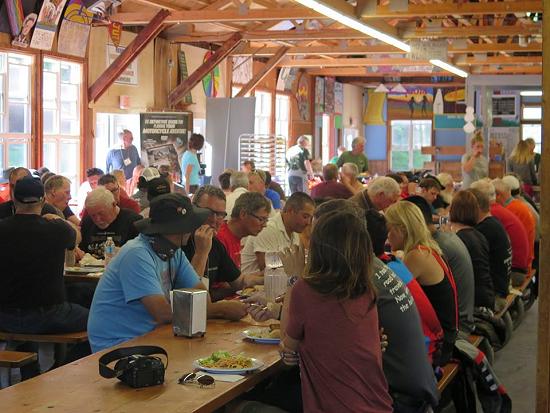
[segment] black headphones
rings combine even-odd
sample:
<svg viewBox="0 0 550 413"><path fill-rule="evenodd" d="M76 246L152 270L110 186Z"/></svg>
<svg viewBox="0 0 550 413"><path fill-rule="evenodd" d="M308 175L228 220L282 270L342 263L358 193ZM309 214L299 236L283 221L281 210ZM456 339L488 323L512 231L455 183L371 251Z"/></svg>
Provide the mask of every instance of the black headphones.
<svg viewBox="0 0 550 413"><path fill-rule="evenodd" d="M162 261L167 261L174 257L175 253L180 248L162 236L160 235L154 235L148 238L150 244L153 250Z"/></svg>

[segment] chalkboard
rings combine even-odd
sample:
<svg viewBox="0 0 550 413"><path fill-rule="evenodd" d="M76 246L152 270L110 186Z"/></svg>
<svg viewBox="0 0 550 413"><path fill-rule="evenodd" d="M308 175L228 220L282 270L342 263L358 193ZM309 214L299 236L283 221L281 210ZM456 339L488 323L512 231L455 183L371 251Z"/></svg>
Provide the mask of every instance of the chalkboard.
<svg viewBox="0 0 550 413"><path fill-rule="evenodd" d="M493 117L499 117L508 116L512 117L516 116L516 96L509 96L511 95L504 96L494 95L492 99L492 107Z"/></svg>

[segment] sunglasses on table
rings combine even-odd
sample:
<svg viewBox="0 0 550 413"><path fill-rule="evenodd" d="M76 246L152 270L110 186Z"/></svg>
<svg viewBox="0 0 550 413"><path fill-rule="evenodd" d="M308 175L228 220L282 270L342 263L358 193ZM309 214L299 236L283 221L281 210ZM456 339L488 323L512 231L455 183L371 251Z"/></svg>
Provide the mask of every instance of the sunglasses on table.
<svg viewBox="0 0 550 413"><path fill-rule="evenodd" d="M201 388L206 387L215 387L215 380L212 376L200 373L193 372L182 375L178 380L178 383L184 385L197 385L201 387Z"/></svg>

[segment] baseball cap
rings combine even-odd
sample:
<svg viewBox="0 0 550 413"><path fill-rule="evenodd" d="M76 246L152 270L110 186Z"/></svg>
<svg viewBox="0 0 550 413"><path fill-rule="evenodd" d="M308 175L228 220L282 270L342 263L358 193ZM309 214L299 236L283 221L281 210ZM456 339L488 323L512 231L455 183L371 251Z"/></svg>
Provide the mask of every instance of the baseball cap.
<svg viewBox="0 0 550 413"><path fill-rule="evenodd" d="M142 177L148 182L155 178L161 177L160 176L160 174L157 168L151 167L147 167L142 171L141 176Z"/></svg>
<svg viewBox="0 0 550 413"><path fill-rule="evenodd" d="M33 203L40 202L44 196L44 186L40 180L32 177L25 177L25 178L18 180L15 185L14 192L14 198L18 201L22 203L28 204Z"/></svg>
<svg viewBox="0 0 550 413"><path fill-rule="evenodd" d="M151 201L150 206L149 218L143 219L135 222L135 227L142 233L147 235L164 234L168 235L173 234L178 234L191 233L201 226L211 214L210 210L203 208L194 207L188 197L178 193L169 193L157 197Z"/></svg>
<svg viewBox="0 0 550 413"><path fill-rule="evenodd" d="M147 197L149 201L161 195L170 193L171 191L170 185L167 179L163 177L158 177L160 178L155 178L148 182L147 187L148 188L147 193Z"/></svg>

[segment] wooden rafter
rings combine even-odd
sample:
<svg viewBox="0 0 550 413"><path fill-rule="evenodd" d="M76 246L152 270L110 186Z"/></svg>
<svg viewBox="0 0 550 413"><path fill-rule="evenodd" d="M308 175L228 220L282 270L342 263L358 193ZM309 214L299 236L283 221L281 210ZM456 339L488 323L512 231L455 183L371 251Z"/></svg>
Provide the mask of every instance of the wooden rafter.
<svg viewBox="0 0 550 413"><path fill-rule="evenodd" d="M162 29L165 19L171 13L167 10L162 9L155 15L148 25L143 28L124 50L88 89L88 96L89 102L96 101L123 72L148 44L152 40L159 34Z"/></svg>
<svg viewBox="0 0 550 413"><path fill-rule="evenodd" d="M296 67L300 68L321 67L354 67L377 66L400 66L423 65L429 65L429 61L415 61L405 58L336 58L331 60L310 58L311 59L293 59L287 58L280 62L278 66L285 67Z"/></svg>
<svg viewBox="0 0 550 413"><path fill-rule="evenodd" d="M352 67L346 68L328 68L308 69L307 71L310 75L319 76L357 77L363 77L367 78L372 77L422 77L447 76L450 74L445 71L406 71L402 70L390 72L381 71L377 72L372 72L368 71L364 68ZM475 74L542 74L542 66L524 66L509 66L497 67L485 66L472 69L471 72Z"/></svg>
<svg viewBox="0 0 550 413"><path fill-rule="evenodd" d="M276 54L272 56L260 71L242 88L236 96L237 97L243 97L252 90L276 67L280 60L284 57L286 53L289 49L289 47L284 46L280 47Z"/></svg>
<svg viewBox="0 0 550 413"><path fill-rule="evenodd" d="M501 65L528 64L542 64L542 56L491 56L481 60L475 57L467 57L464 59L455 59L454 63L457 65L490 65L494 64Z"/></svg>
<svg viewBox="0 0 550 413"><path fill-rule="evenodd" d="M405 29L402 33L402 38L407 39L440 38L459 38L479 36L486 36L490 37L503 36L528 35L542 34L542 25L532 26L526 26L516 25L514 26L504 26L500 27L494 26L476 26L445 28L427 28Z"/></svg>
<svg viewBox="0 0 550 413"><path fill-rule="evenodd" d="M198 68L184 81L177 86L174 90L172 90L168 96L168 101L171 107L172 106L179 102L183 97L220 63L238 46L242 38L241 33L235 33Z"/></svg>

